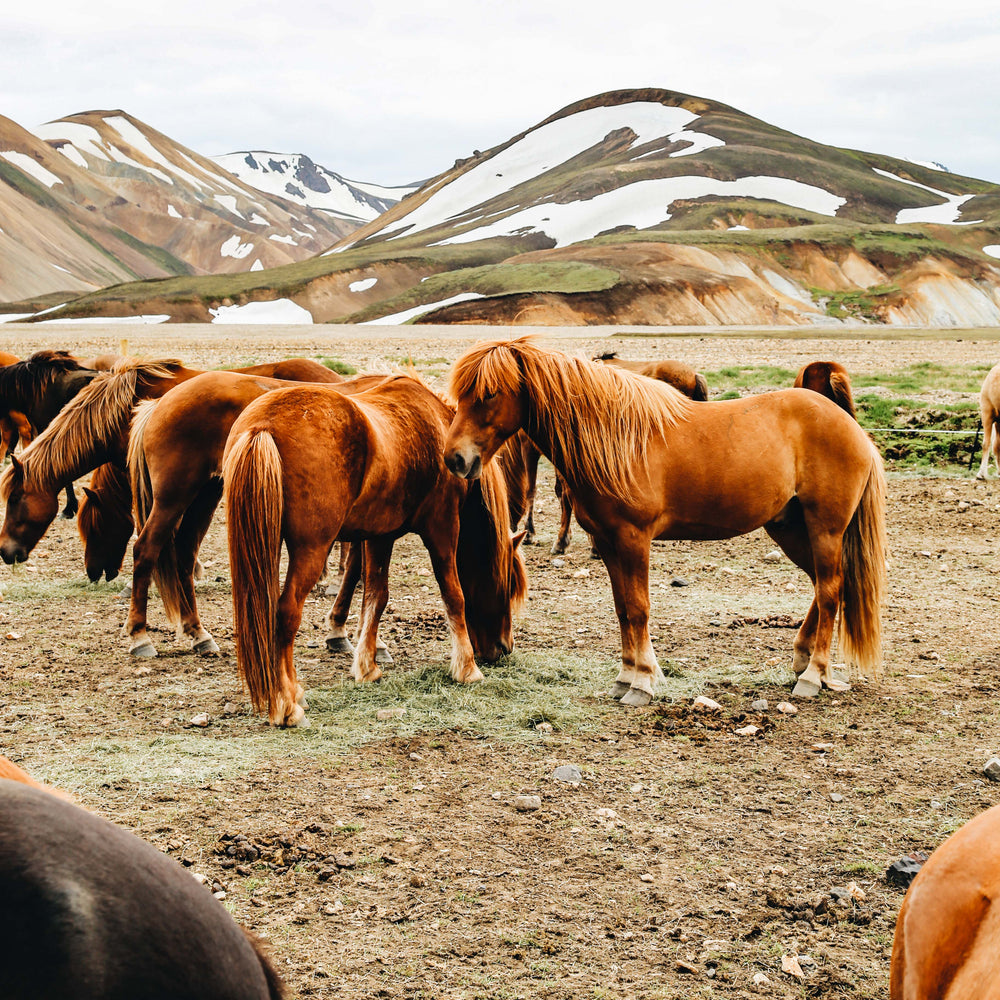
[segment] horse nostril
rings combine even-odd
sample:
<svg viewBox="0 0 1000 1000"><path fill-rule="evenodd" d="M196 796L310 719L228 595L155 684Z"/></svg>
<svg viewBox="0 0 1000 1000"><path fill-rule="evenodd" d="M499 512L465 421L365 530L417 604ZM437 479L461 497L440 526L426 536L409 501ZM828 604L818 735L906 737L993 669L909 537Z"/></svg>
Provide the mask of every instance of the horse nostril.
<svg viewBox="0 0 1000 1000"><path fill-rule="evenodd" d="M458 452L454 452L450 455L446 456L445 461L446 466L453 474L460 475L464 470L465 462L463 456Z"/></svg>

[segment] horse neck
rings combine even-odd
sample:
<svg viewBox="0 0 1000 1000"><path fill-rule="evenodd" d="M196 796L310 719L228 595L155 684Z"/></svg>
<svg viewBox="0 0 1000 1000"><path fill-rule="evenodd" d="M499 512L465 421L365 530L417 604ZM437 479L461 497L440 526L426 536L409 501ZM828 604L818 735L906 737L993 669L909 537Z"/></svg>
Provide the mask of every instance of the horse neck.
<svg viewBox="0 0 1000 1000"><path fill-rule="evenodd" d="M61 374L53 384L51 392L39 402L37 417L31 416L36 431L41 432L49 425L61 409L85 387L89 384L96 375L96 371L69 371Z"/></svg>

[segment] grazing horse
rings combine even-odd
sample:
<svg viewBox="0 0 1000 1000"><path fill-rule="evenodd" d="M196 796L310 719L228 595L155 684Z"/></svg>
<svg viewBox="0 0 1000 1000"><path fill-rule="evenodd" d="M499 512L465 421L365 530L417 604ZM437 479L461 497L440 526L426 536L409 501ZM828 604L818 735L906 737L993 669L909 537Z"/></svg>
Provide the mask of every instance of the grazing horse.
<svg viewBox="0 0 1000 1000"><path fill-rule="evenodd" d="M708 387L705 377L686 364L677 360L645 361L629 361L618 358L617 352L607 352L593 357L594 361L626 370L669 384L694 401L706 401L708 397ZM557 536L550 550L552 555L560 555L566 552L572 537L572 496L561 476L556 474L555 490L560 503L560 523ZM525 438L522 446L527 472L528 515L526 525L528 532L527 540L532 540L534 532L533 510L539 451ZM592 544L592 555L598 558L598 553Z"/></svg>
<svg viewBox="0 0 1000 1000"><path fill-rule="evenodd" d="M194 652L207 655L218 652L218 646L203 626L198 613L193 582L193 571L198 550L222 494L222 461L228 435L235 420L251 402L268 391L289 387L292 382L225 371L203 373L179 386L160 399L138 405L129 441L127 491L133 498L139 533L133 552L133 584L126 630L131 655L155 657L156 650L146 631L149 582L155 579L168 619L191 638ZM320 365L307 373L350 392L370 385L385 376L364 377L346 382L342 376ZM101 540L92 533L87 536L88 549Z"/></svg>
<svg viewBox="0 0 1000 1000"><path fill-rule="evenodd" d="M921 868L909 888L897 918L890 970L890 1000L996 1000L1000 995L1000 806L994 806L968 822L937 848Z"/></svg>
<svg viewBox="0 0 1000 1000"><path fill-rule="evenodd" d="M469 480L478 476L505 440L522 428L552 462L572 490L577 518L594 538L609 574L622 636L622 669L611 692L628 706L648 704L659 667L648 636L650 540L728 538L763 527L814 583L814 598L794 643L795 694L814 697L823 686L842 691L847 685L831 673L829 652L839 606L841 653L867 675L880 676L880 605L885 579L885 482L880 456L859 425L818 394L789 389L738 400L694 404L670 386L540 349L528 337L509 341L480 342L459 359L451 371L450 392L459 405L445 444L445 461L455 474Z"/></svg>
<svg viewBox="0 0 1000 1000"><path fill-rule="evenodd" d="M802 367L795 378L794 387L810 389L823 395L830 399L856 420L857 416L848 372L841 364L831 361L814 361Z"/></svg>
<svg viewBox="0 0 1000 1000"><path fill-rule="evenodd" d="M124 1000L279 1000L284 995L281 982L256 940L244 932L215 898L176 862L127 831L37 787L29 787L22 772L0 779L0 963L3 1000Z"/></svg>
<svg viewBox="0 0 1000 1000"><path fill-rule="evenodd" d="M86 368L66 351L45 350L37 352L24 361L17 361L0 369L0 410L6 418L16 422L20 415L19 436L26 445L36 434L44 430L67 403L79 393L95 376L95 370ZM77 513L78 505L71 480L64 484L66 492L66 505L63 511L63 517L71 518Z"/></svg>
<svg viewBox="0 0 1000 1000"><path fill-rule="evenodd" d="M117 464L106 463L94 469L89 486L83 487L84 496L80 503L77 519L77 528L84 546L84 559L87 576L94 583L104 575L109 582L117 577L121 569L125 553L134 531L131 490L128 475Z"/></svg>
<svg viewBox="0 0 1000 1000"><path fill-rule="evenodd" d="M996 427L1000 419L1000 362L989 371L982 385L980 395L980 410L983 432L983 449L981 463L976 475L977 480L988 478L989 459L992 452L995 465L1000 473L1000 430Z"/></svg>
<svg viewBox="0 0 1000 1000"><path fill-rule="evenodd" d="M464 483L449 474L443 463L443 442L453 411L417 379L388 375L371 388L348 396L330 387L304 385L265 393L245 409L232 426L223 463L234 609L234 635L239 669L257 711L267 710L272 725L303 725L304 710L293 658L293 642L301 620L303 603L318 579L334 538L364 543L364 600L352 671L355 681L375 680L382 675L374 656L378 624L387 599L387 572L395 538L415 531L426 545L445 605L452 638L451 677L464 683L483 679L474 655L492 661L512 648L511 616L526 592L526 574L516 538L511 538L503 478L497 469L480 484ZM282 541L288 549L288 567L283 588L278 577Z"/></svg>

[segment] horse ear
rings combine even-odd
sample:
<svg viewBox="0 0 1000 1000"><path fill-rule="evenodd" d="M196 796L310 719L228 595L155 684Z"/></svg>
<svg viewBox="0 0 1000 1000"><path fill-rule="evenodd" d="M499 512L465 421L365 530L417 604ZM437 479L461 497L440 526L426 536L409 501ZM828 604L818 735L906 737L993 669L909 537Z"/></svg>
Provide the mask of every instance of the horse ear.
<svg viewBox="0 0 1000 1000"><path fill-rule="evenodd" d="M512 548L515 552L527 535L527 530L523 530L515 534L512 535Z"/></svg>
<svg viewBox="0 0 1000 1000"><path fill-rule="evenodd" d="M82 488L83 492L87 498L89 503L96 507L100 506L100 495L90 488L85 486Z"/></svg>
<svg viewBox="0 0 1000 1000"><path fill-rule="evenodd" d="M23 464L20 459L16 457L13 453L9 453L13 471L14 479L19 481L23 479Z"/></svg>

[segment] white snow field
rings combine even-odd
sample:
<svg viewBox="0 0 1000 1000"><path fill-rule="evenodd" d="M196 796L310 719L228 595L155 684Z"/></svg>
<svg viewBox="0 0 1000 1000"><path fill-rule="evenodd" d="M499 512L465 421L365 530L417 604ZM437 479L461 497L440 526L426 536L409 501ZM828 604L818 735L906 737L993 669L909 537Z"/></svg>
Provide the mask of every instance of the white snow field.
<svg viewBox="0 0 1000 1000"><path fill-rule="evenodd" d="M410 320L442 307L459 302L485 297L479 293L462 293L446 299L412 308L398 313L367 321L363 325L386 325L403 324Z"/></svg>
<svg viewBox="0 0 1000 1000"><path fill-rule="evenodd" d="M286 298L272 301L251 302L245 305L223 306L212 311L212 324L312 324L313 320L310 312Z"/></svg>
<svg viewBox="0 0 1000 1000"><path fill-rule="evenodd" d="M62 179L44 167L32 157L24 153L12 151L0 152L0 156L22 171L50 188L57 183L62 183Z"/></svg>
<svg viewBox="0 0 1000 1000"><path fill-rule="evenodd" d="M373 278L362 279L354 281L349 284L350 291L355 292L362 292L372 287L377 283L378 279L377 277L371 277Z"/></svg>
<svg viewBox="0 0 1000 1000"><path fill-rule="evenodd" d="M959 222L961 206L975 196L971 194L963 195L954 195L911 180L906 179L879 168L872 168L877 174L895 181L913 186L945 199L943 204L901 210L897 213L896 224L930 223L947 224L970 224Z"/></svg>

